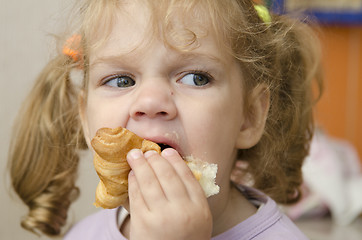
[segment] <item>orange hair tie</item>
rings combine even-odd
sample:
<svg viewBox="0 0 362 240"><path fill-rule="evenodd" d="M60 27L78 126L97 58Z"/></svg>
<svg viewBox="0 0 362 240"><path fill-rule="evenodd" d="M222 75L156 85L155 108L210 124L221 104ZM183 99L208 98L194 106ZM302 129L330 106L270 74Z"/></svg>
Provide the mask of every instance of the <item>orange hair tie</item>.
<svg viewBox="0 0 362 240"><path fill-rule="evenodd" d="M80 45L81 47L81 35L77 34L75 34L68 39L67 39L65 44L63 47L62 53L70 57L76 62L79 60L80 60L81 56L82 55Z"/></svg>

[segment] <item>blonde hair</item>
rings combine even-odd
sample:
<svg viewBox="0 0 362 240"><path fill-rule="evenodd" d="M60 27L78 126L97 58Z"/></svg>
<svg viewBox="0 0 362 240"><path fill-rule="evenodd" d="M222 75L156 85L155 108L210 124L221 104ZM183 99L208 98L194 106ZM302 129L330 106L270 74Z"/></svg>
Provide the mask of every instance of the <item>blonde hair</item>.
<svg viewBox="0 0 362 240"><path fill-rule="evenodd" d="M85 148L85 143L81 137L81 128L78 117L78 109L76 103L77 94L74 90L69 79L70 61L68 57L60 55L50 62L39 76L24 105L15 123L12 141L10 145L9 165L13 188L29 208L29 212L22 222L23 227L34 232L38 230L49 235L57 235L60 231L60 227L64 225L67 214L67 210L71 202L78 195L78 190L74 185L79 158L75 149Z"/></svg>
<svg viewBox="0 0 362 240"><path fill-rule="evenodd" d="M226 0L220 1L210 0L198 1L194 0L186 3L178 1L148 1L149 7L159 15L163 10L163 16L153 20L155 22L164 19L163 35L167 43L174 47L175 40L184 35L184 43L181 47L189 47L197 43L197 39L204 36L204 31L196 32L191 29L177 29L172 24L173 14L184 13L209 18L213 29L218 35L220 45L240 63L244 76L246 106L248 110L248 92L259 84L265 84L269 87L271 104L265 130L261 140L254 148L239 151L239 157L249 162L250 166L248 170L253 174L256 187L264 191L280 202L286 203L296 201L300 195L299 186L302 182L301 165L309 149L309 143L313 134L312 99L311 81L315 80L321 88L318 42L309 27L304 24L286 17L273 15L271 23L265 23L258 17L251 0ZM59 235L66 221L67 212L71 202L77 196L78 190L75 185L79 157L76 150L86 148L86 144L81 128L77 103L79 91L70 79L70 71L81 64L84 71L83 88L87 88L89 50L98 47L111 31L115 9L121 8L122 0L86 0L80 8L80 27L74 31L82 36L80 48L83 54L80 61L75 62L67 56L59 54L44 68L19 115L15 126L9 154L9 165L13 188L29 208L29 212L22 222L23 227L34 232L40 231L48 235ZM201 15L196 14L197 6L204 6ZM103 24L102 33L96 24ZM252 117L253 112L245 112Z"/></svg>

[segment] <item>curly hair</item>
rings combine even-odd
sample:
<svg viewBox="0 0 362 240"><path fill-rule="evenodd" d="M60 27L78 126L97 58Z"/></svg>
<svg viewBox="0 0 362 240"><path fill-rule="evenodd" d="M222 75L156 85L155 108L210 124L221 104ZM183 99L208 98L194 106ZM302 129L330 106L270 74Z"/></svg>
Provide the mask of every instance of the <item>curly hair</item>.
<svg viewBox="0 0 362 240"><path fill-rule="evenodd" d="M60 55L49 63L39 76L22 109L14 126L12 141L10 145L9 163L12 185L18 195L29 208L28 216L23 219L22 223L23 227L34 232L37 229L50 235L59 234L60 226L64 225L68 208L72 199L78 194L78 190L74 185L79 158L75 149L85 148L85 142L81 137L81 130L76 102L76 94L69 78L70 64L69 58Z"/></svg>
<svg viewBox="0 0 362 240"><path fill-rule="evenodd" d="M239 158L249 162L248 171L252 174L254 181L254 187L262 190L280 203L293 203L299 200L301 196L300 186L303 180L301 169L304 158L309 154L309 147L314 131L313 110L312 108L321 95L323 88L319 42L313 30L303 22L283 16L272 15L272 21L268 23L258 22L257 16L250 1L239 1L240 7L237 14L244 16L244 21L236 22L236 26L229 25L228 31L232 32L231 47L235 57L239 60L245 75L251 81L245 81L245 96L253 88L259 84L267 84L270 92L270 107L263 136L255 147L239 151ZM246 109L248 109L248 99L246 98Z"/></svg>
<svg viewBox="0 0 362 240"><path fill-rule="evenodd" d="M144 1L154 13L150 23L155 25L153 30L162 33L163 39L169 46L182 50L197 47L197 40L207 35L207 29L186 27L191 25L186 22L181 29L173 23L173 18L192 15L197 20L208 19L212 29L217 35L219 44L240 63L244 78L245 114L253 115L249 110L248 93L260 84L266 84L270 93L270 107L263 136L257 145L249 149L239 150L239 157L249 162L248 170L254 177L255 187L265 192L280 203L289 203L297 201L300 196L299 186L302 182L301 165L309 150L309 143L313 134L313 101L312 82L316 81L318 91L322 88L318 42L314 33L305 23L282 16L272 15L271 22L264 23L258 15L251 0L236 0ZM42 71L19 114L14 130L9 155L9 166L13 188L23 201L29 208L29 212L22 222L23 227L36 233L40 232L52 236L61 235L61 228L65 225L69 206L76 197L79 191L75 185L79 158L77 150L87 148L80 122L78 108L78 95L81 88L87 88L89 54L93 49L102 45L111 31L115 14L120 11L125 0L85 0L79 8L77 26L71 31L81 35L82 40L78 50L82 50L83 55L77 62L60 52ZM83 83L80 88L71 81L71 70L80 67L84 73ZM61 39L62 44L66 39Z"/></svg>

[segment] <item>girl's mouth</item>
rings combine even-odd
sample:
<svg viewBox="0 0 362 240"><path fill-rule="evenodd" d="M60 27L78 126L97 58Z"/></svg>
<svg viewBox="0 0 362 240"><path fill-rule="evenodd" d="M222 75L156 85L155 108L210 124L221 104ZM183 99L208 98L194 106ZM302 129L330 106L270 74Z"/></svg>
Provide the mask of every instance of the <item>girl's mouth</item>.
<svg viewBox="0 0 362 240"><path fill-rule="evenodd" d="M161 153L164 149L168 148L172 148L170 145L162 143L157 143L160 147L161 149Z"/></svg>

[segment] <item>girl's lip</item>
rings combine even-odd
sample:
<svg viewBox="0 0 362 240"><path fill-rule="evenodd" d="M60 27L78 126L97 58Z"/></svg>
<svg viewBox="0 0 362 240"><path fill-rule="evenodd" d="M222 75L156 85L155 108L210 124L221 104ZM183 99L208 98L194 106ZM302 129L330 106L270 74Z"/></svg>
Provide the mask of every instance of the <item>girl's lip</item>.
<svg viewBox="0 0 362 240"><path fill-rule="evenodd" d="M180 146L176 141L171 138L163 136L154 136L152 137L146 137L144 138L155 143L160 144L167 145L176 150L182 157L182 151Z"/></svg>

